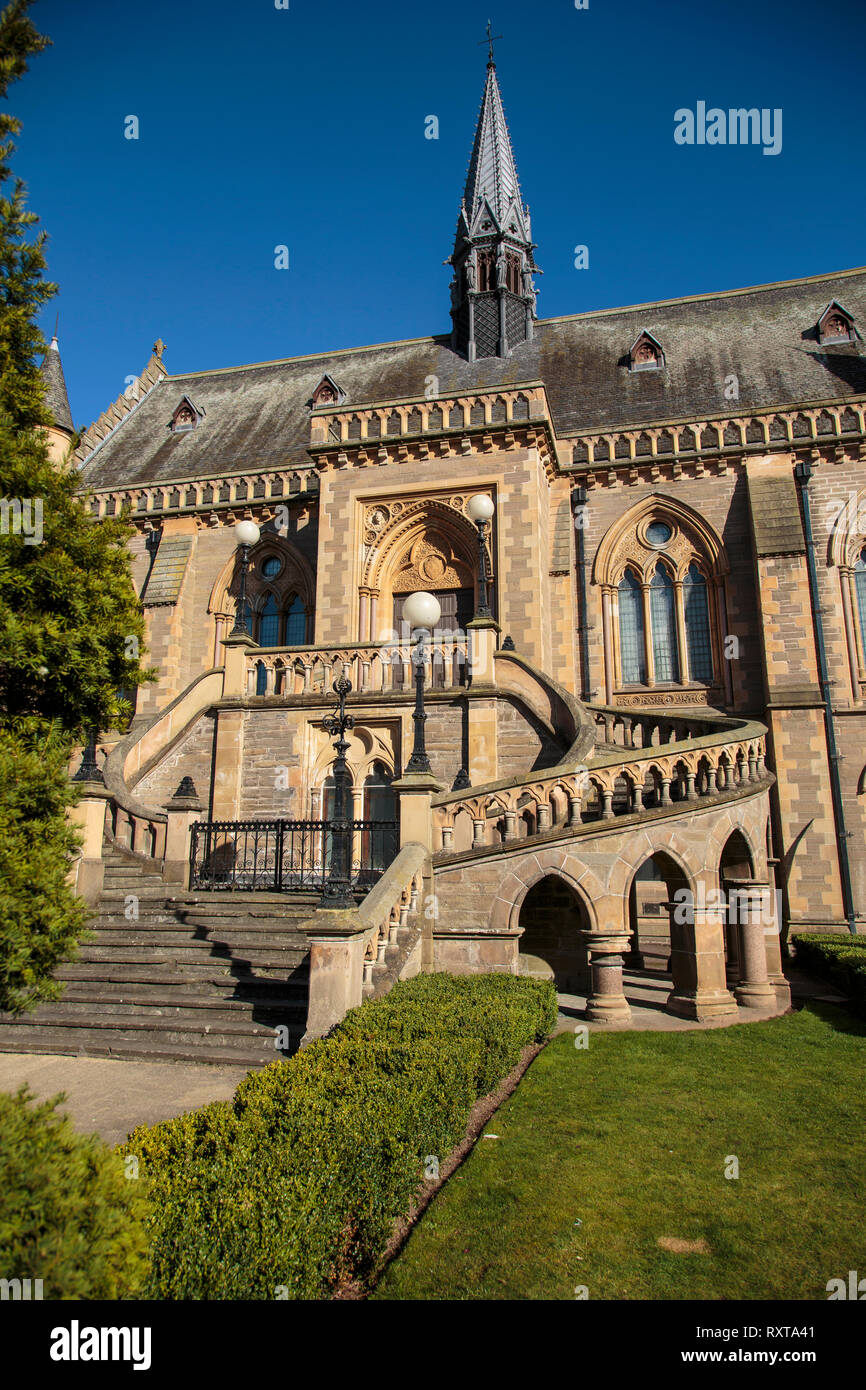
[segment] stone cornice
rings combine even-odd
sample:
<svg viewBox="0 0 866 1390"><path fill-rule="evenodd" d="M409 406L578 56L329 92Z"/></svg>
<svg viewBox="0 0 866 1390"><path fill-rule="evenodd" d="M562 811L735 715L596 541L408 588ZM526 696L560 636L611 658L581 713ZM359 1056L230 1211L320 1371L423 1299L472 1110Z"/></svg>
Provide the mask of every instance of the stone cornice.
<svg viewBox="0 0 866 1390"><path fill-rule="evenodd" d="M363 406L322 407L311 413L311 439L308 452L319 471L442 458L470 457L521 448L537 448L549 477L558 470L555 435L545 388L541 381L529 381L483 391L432 397L414 397Z"/></svg>
<svg viewBox="0 0 866 1390"><path fill-rule="evenodd" d="M128 511L128 519L152 529L155 521L165 516L193 516L199 528L231 524L242 515L250 515L263 520L270 520L278 506L309 507L318 504L318 475L308 467L262 471L258 470L228 472L199 478L131 485L114 488L93 490L90 496L92 514L102 519Z"/></svg>
<svg viewBox="0 0 866 1390"><path fill-rule="evenodd" d="M716 474L724 474L730 466L736 468L747 457L760 454L809 452L842 463L848 454L860 461L866 458L866 400L837 399L805 407L751 411L658 422L634 428L571 434L559 439L560 451L572 444L572 465L563 464L562 470L592 487L603 480L632 483L702 476L709 463Z"/></svg>

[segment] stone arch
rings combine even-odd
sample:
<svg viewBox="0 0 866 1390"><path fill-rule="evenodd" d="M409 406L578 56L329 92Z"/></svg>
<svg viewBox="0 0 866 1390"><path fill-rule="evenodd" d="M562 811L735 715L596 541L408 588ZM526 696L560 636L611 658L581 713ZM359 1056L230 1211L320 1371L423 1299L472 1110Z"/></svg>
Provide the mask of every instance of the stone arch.
<svg viewBox="0 0 866 1390"><path fill-rule="evenodd" d="M307 638L312 641L314 622L316 582L312 567L298 549L276 532L263 531L260 541L251 551L246 587L247 598L251 611L255 612L265 603L267 592L274 592L281 608L287 608L293 594L300 596L307 618ZM224 564L211 589L206 610L216 624L222 623L223 629L235 620L240 579L239 552L235 549ZM279 575L265 578L260 571L261 563L272 555L279 556L283 566Z"/></svg>
<svg viewBox="0 0 866 1390"><path fill-rule="evenodd" d="M518 974L551 979L559 992L570 994L586 993L591 985L587 951L582 932L588 929L590 920L582 895L561 873L549 872L538 876L522 895L517 920L520 933L518 940Z"/></svg>
<svg viewBox="0 0 866 1390"><path fill-rule="evenodd" d="M683 949L694 943L694 926L677 922L676 911L670 905L681 892L694 893L690 877L678 859L665 848L656 848L634 868L629 886L627 903L628 921L631 932L629 962L635 968L658 974L672 974L674 988L688 983Z"/></svg>
<svg viewBox="0 0 866 1390"><path fill-rule="evenodd" d="M641 524L655 519L672 521L684 539L682 556L678 555L675 548L658 552L658 559L667 554L669 563L674 560L677 573L684 572L690 562L685 559L691 541L692 558L702 559L709 568L709 578L720 578L729 572L729 564L723 543L714 529L698 512L678 499L661 493L648 496L632 506L609 527L598 547L593 566L593 582L613 588L619 581L622 571L629 564L642 574L647 562L647 547L628 544L638 534ZM650 549L648 562L654 566L655 558Z"/></svg>
<svg viewBox="0 0 866 1390"><path fill-rule="evenodd" d="M584 909L591 930L598 930L596 905L602 898L603 888L596 876L582 866L579 873L575 871L576 866L567 851L551 847L524 860L513 862L499 889L490 913L489 926L494 931L516 932L523 903L529 891L544 878L551 876L559 878L572 889Z"/></svg>
<svg viewBox="0 0 866 1390"><path fill-rule="evenodd" d="M408 503L382 504L381 511L390 513L381 534L368 533L369 547L362 566L361 587L377 594L379 628L390 629L393 598L396 593L408 593L414 590L471 589L477 602L478 539L475 527L459 506L437 498L427 498ZM488 584L493 584L494 576L489 527L486 563ZM453 500L463 506L463 496Z"/></svg>

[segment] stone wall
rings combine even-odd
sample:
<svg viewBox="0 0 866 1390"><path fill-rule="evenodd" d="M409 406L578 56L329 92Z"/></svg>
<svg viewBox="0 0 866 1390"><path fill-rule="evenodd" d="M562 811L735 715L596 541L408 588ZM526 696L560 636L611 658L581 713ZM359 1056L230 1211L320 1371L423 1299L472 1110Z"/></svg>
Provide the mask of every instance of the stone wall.
<svg viewBox="0 0 866 1390"><path fill-rule="evenodd" d="M210 806L215 721L213 714L205 714L199 718L173 748L148 772L135 785L136 796L149 807L162 808L175 793L183 777L190 776L205 810Z"/></svg>

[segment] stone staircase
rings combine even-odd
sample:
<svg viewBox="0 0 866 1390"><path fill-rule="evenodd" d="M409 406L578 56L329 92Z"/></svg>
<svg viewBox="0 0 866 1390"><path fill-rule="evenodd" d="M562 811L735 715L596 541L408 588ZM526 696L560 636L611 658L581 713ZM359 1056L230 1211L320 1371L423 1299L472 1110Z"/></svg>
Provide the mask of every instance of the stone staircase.
<svg viewBox="0 0 866 1390"><path fill-rule="evenodd" d="M63 964L54 975L66 984L62 998L18 1019L0 1014L0 1051L71 1054L261 1066L295 1051L306 1028L309 948L303 926L318 902L316 894L210 893L170 897L171 889L147 862L112 843L106 846L104 891L91 929L92 939L81 947L77 961Z"/></svg>

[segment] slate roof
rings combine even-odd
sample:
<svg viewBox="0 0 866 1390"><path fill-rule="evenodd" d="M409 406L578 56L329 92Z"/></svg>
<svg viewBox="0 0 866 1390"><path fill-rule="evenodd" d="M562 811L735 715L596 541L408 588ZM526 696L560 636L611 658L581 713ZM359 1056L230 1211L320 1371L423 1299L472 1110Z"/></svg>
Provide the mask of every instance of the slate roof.
<svg viewBox="0 0 866 1390"><path fill-rule="evenodd" d="M216 475L226 471L284 468L309 464L309 401L324 372L329 372L346 396L341 408L423 396L427 377L438 376L440 396L543 380L559 437L683 419L715 417L866 394L866 352L862 342L820 347L815 324L829 299L841 299L866 335L866 268L789 282L539 321L533 342L520 344L507 359L485 358L471 364L452 351L448 337L430 337L233 368L164 377L82 464L82 478L90 488L109 488ZM667 363L661 371L628 372L628 349L644 327L661 343ZM193 431L175 435L168 428L177 402L187 393L206 414ZM739 401L724 398L725 379L734 372L739 380Z"/></svg>
<svg viewBox="0 0 866 1390"><path fill-rule="evenodd" d="M67 392L60 356L57 337L54 336L41 365L41 374L46 388L46 405L51 413L54 424L60 429L74 432Z"/></svg>

